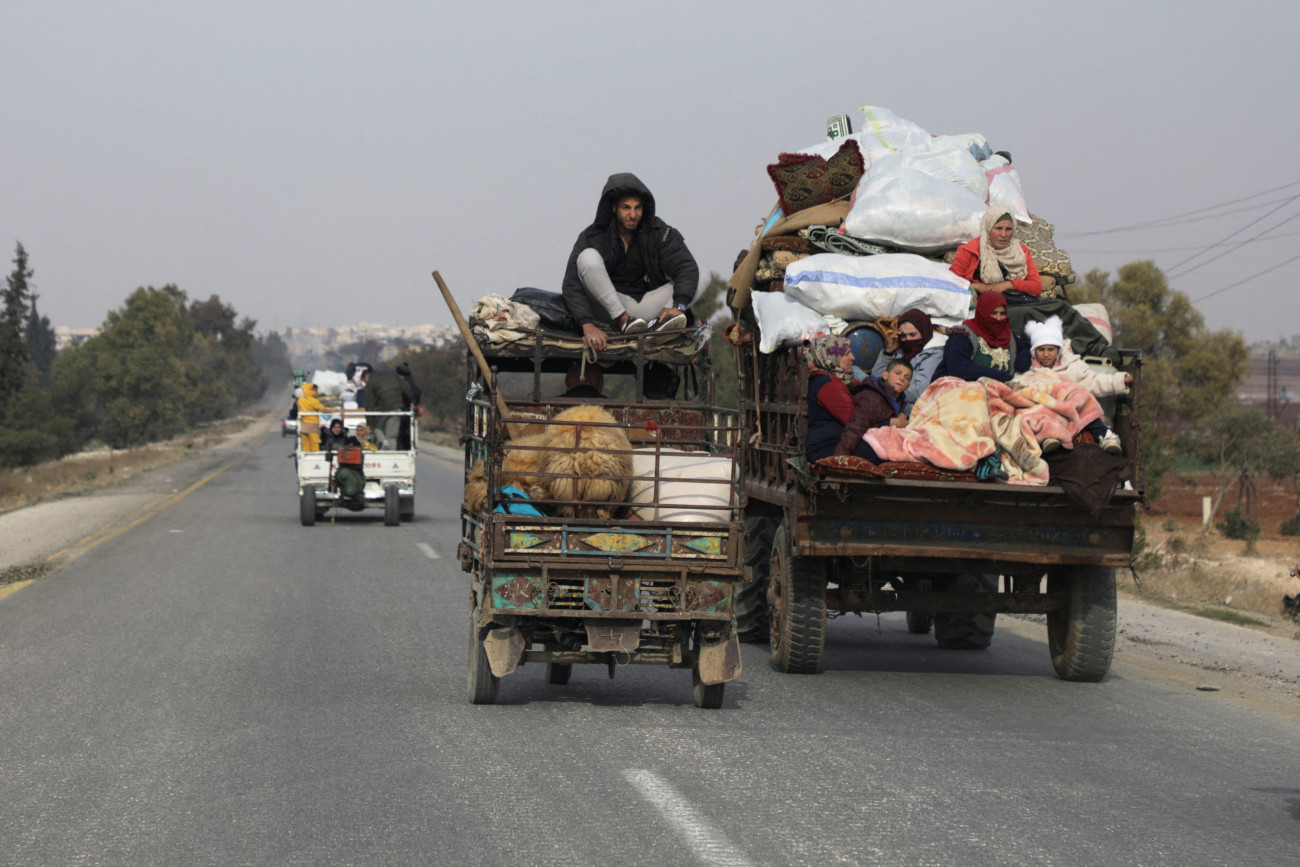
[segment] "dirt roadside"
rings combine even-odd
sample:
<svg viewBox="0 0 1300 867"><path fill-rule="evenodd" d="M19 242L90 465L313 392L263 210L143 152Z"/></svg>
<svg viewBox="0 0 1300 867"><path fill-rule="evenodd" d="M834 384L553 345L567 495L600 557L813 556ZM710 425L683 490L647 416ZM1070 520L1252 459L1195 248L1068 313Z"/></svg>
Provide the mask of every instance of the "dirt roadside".
<svg viewBox="0 0 1300 867"><path fill-rule="evenodd" d="M1160 682L1182 689L1198 690L1274 713L1293 716L1300 706L1300 629L1275 618L1266 630L1240 626L1163 608L1121 592L1115 666L1116 675ZM180 461L149 470L128 481L80 495L48 501L0 515L0 572L10 583L0 585L0 602L32 581L92 549L96 544L144 521L245 457L271 437L280 438L279 414L267 414L217 444L187 453ZM1042 616L1000 616L997 628L1040 641L1047 638ZM421 451L438 459L459 461L459 452L442 446L422 444ZM1128 572L1119 573L1122 584Z"/></svg>

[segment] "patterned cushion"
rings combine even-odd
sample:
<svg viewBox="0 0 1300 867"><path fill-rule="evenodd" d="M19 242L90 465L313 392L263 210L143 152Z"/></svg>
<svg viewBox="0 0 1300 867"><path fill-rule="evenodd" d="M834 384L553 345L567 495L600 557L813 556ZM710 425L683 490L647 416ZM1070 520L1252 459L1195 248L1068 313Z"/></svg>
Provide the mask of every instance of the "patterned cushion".
<svg viewBox="0 0 1300 867"><path fill-rule="evenodd" d="M781 153L778 158L778 162L766 168L775 185L783 211L787 216L809 207L830 202L835 198L831 193L829 168L825 159L817 155Z"/></svg>
<svg viewBox="0 0 1300 867"><path fill-rule="evenodd" d="M878 468L881 475L887 478L951 482L975 482L979 480L973 472L942 469L928 464L916 462L883 462Z"/></svg>
<svg viewBox="0 0 1300 867"><path fill-rule="evenodd" d="M830 456L818 460L813 464L825 475L842 475L877 478L881 478L882 474L876 465L865 459L851 455L845 456Z"/></svg>
<svg viewBox="0 0 1300 867"><path fill-rule="evenodd" d="M765 236L761 241L761 250L766 251L787 251L799 253L813 253L818 251L808 239L795 235Z"/></svg>
<svg viewBox="0 0 1300 867"><path fill-rule="evenodd" d="M831 193L834 198L846 196L854 192L865 170L865 163L856 140L847 139L836 153L827 160Z"/></svg>

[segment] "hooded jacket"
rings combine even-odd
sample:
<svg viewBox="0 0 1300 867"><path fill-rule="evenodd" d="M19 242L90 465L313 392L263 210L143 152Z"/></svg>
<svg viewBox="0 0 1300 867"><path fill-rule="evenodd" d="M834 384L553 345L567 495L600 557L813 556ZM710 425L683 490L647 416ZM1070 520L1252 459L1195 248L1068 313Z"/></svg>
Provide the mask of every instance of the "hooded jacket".
<svg viewBox="0 0 1300 867"><path fill-rule="evenodd" d="M594 221L580 233L568 260L562 286L563 299L579 327L595 321L608 322L607 314L586 292L578 275L577 258L584 249L594 248L601 256L618 292L638 300L647 292L669 282L673 284L673 303L690 305L699 286L699 269L681 234L658 217L653 193L632 173L617 173L609 177L601 193ZM619 199L627 194L641 198L643 210L640 222L625 255L613 210ZM620 282L614 275L625 257L639 262L644 269L644 278L634 285Z"/></svg>
<svg viewBox="0 0 1300 867"><path fill-rule="evenodd" d="M835 455L852 455L868 429L888 424L900 411L897 397L886 392L879 380L873 376L866 379L850 388L854 409L849 421L844 427Z"/></svg>
<svg viewBox="0 0 1300 867"><path fill-rule="evenodd" d="M297 402L300 425L319 425L319 416L313 414L305 415L304 413L324 412L326 408L317 397L317 386L311 383L305 383L301 386L303 395Z"/></svg>

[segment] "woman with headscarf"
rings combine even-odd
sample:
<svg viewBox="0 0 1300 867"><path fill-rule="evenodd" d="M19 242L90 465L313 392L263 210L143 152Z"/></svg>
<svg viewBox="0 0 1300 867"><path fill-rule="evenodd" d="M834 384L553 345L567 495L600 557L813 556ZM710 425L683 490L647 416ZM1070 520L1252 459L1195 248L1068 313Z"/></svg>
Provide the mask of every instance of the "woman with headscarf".
<svg viewBox="0 0 1300 867"><path fill-rule="evenodd" d="M980 235L960 247L949 270L970 282L972 290L981 295L989 291L1020 293L1037 297L1042 294L1042 280L1028 248L1014 240L1015 221L1002 205L989 207L982 219Z"/></svg>
<svg viewBox="0 0 1300 867"><path fill-rule="evenodd" d="M854 404L848 388L853 382L853 358L851 342L846 338L838 335L830 335L812 339L804 351L809 373L807 397L808 404L805 452L809 463L833 455L838 446L845 427L853 416Z"/></svg>
<svg viewBox="0 0 1300 867"><path fill-rule="evenodd" d="M950 375L971 382L987 376L1002 382L1009 382L1016 373L1028 370L1032 362L1029 342L1013 335L1005 297L997 291L985 291L978 296L975 315L958 326L950 328L942 359L934 373L934 379Z"/></svg>
<svg viewBox="0 0 1300 867"><path fill-rule="evenodd" d="M893 352L881 352L869 373L878 378L883 375L892 360L906 360L912 367L911 383L901 397L902 412L909 416L916 401L929 385L942 359L946 336L935 332L932 322L928 314L918 309L909 309L898 317L898 349Z"/></svg>

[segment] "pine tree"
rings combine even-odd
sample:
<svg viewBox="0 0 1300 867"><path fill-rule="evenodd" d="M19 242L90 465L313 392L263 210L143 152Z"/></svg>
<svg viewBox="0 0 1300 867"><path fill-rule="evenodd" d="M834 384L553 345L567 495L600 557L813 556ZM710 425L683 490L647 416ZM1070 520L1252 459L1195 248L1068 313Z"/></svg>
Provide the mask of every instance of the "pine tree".
<svg viewBox="0 0 1300 867"><path fill-rule="evenodd" d="M57 352L56 336L48 317L40 315L37 308L37 295L32 293L30 311L26 324L25 338L30 354L31 362L37 373L37 384L43 388L49 387L50 381L50 371Z"/></svg>
<svg viewBox="0 0 1300 867"><path fill-rule="evenodd" d="M21 243L17 243L15 269L8 277L3 294L3 307L0 311L0 418L4 417L6 408L23 388L26 377L26 368L31 356L25 337L30 301L30 291L28 282L34 273L27 267L27 255Z"/></svg>

